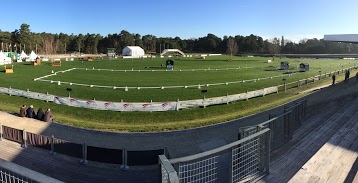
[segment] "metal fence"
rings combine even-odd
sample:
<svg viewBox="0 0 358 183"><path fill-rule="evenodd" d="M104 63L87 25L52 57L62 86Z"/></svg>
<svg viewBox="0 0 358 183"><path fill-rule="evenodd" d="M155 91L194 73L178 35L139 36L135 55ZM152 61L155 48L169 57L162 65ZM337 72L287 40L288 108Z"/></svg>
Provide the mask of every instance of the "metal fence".
<svg viewBox="0 0 358 183"><path fill-rule="evenodd" d="M173 166L177 173L177 176L180 183L198 182L199 183L209 183L244 182L248 182L257 180L269 173L270 139L270 129L266 128L256 133L232 143L212 150L186 157L168 160ZM168 170L163 170L164 166L162 164L162 182L172 182L167 178Z"/></svg>
<svg viewBox="0 0 358 183"><path fill-rule="evenodd" d="M269 120L259 124L259 125L247 127L243 127L239 129L239 139L249 136L258 132L263 129L267 128L271 129L271 150L275 149L282 145L291 139L293 134L302 124L306 115L307 100L301 100L289 105L284 107L283 113L273 114L269 114Z"/></svg>
<svg viewBox="0 0 358 183"><path fill-rule="evenodd" d="M52 178L31 170L12 163L0 159L0 183L51 183L60 183L62 182Z"/></svg>

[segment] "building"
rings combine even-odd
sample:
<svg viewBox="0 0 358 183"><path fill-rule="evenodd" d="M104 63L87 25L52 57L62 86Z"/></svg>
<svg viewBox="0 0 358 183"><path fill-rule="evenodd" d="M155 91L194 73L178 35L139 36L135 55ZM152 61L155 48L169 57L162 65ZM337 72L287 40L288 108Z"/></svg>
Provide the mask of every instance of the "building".
<svg viewBox="0 0 358 183"><path fill-rule="evenodd" d="M339 42L354 43L358 43L358 34L333 34L329 35L324 35L324 40L326 41Z"/></svg>
<svg viewBox="0 0 358 183"><path fill-rule="evenodd" d="M137 46L129 46L125 47L122 51L122 56L130 56L132 58L140 58L144 56L145 54L144 50L141 47Z"/></svg>

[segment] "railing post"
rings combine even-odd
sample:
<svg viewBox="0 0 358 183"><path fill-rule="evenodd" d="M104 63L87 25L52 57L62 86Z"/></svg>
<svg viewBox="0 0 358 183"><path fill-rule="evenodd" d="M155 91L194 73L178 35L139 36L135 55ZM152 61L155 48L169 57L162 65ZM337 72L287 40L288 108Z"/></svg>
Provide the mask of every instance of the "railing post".
<svg viewBox="0 0 358 183"><path fill-rule="evenodd" d="M270 172L270 155L271 149L270 151L271 147L271 134L272 130L270 130L267 135L268 137L266 141L266 155L265 160L266 158L266 164L267 174L271 173Z"/></svg>
<svg viewBox="0 0 358 183"><path fill-rule="evenodd" d="M167 157L169 157L168 147L166 145L164 148L164 155Z"/></svg>
<svg viewBox="0 0 358 183"><path fill-rule="evenodd" d="M127 171L129 168L127 164L127 150L128 149L124 148L122 154L122 166L121 164L120 168L122 171Z"/></svg>
<svg viewBox="0 0 358 183"><path fill-rule="evenodd" d="M56 155L55 151L54 140L55 142L54 138L54 134L53 136L52 134L50 142L51 146L51 150L50 153L52 155Z"/></svg>
<svg viewBox="0 0 358 183"><path fill-rule="evenodd" d="M4 140L3 139L3 131L2 133L3 129L1 122L0 124L0 141Z"/></svg>
<svg viewBox="0 0 358 183"><path fill-rule="evenodd" d="M22 147L25 148L27 148L27 134L25 129L23 129L23 135L22 133L23 137L22 141L23 139L23 142Z"/></svg>
<svg viewBox="0 0 358 183"><path fill-rule="evenodd" d="M177 100L176 111L179 111L179 106L180 102L178 98Z"/></svg>
<svg viewBox="0 0 358 183"><path fill-rule="evenodd" d="M88 164L87 157L87 147L86 142L84 142L82 148L82 154L83 158L84 159L80 160L80 164L83 165L87 165Z"/></svg>

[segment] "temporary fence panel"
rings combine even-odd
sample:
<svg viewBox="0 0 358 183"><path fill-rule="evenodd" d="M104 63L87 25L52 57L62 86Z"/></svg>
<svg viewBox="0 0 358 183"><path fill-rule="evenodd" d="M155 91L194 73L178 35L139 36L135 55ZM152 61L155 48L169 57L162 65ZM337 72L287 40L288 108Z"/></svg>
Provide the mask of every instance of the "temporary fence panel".
<svg viewBox="0 0 358 183"><path fill-rule="evenodd" d="M27 144L37 147L42 148L47 150L51 150L51 138L47 136L44 136L27 132Z"/></svg>
<svg viewBox="0 0 358 183"><path fill-rule="evenodd" d="M108 163L117 164L122 164L122 150L116 149L101 148L99 147L87 146L87 159L92 161Z"/></svg>
<svg viewBox="0 0 358 183"><path fill-rule="evenodd" d="M2 126L3 130L2 128L3 138L5 139L21 143L24 143L23 138L23 130L21 130L5 126Z"/></svg>
<svg viewBox="0 0 358 183"><path fill-rule="evenodd" d="M56 139L54 139L54 152L70 156L78 158L82 158L83 157L82 148L82 144L78 144L69 142L64 140Z"/></svg>
<svg viewBox="0 0 358 183"><path fill-rule="evenodd" d="M164 149L161 149L157 150L139 151L128 151L127 154L127 161L129 166L144 165L153 165L158 163L158 156L164 154Z"/></svg>

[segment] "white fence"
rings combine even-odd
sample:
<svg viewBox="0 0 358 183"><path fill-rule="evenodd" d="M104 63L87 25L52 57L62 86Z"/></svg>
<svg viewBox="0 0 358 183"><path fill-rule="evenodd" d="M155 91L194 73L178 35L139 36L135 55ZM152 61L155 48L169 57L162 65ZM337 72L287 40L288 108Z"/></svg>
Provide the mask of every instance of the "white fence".
<svg viewBox="0 0 358 183"><path fill-rule="evenodd" d="M0 93L7 94L11 96L19 96L27 98L53 102L57 104L65 105L69 106L86 108L99 110L122 111L146 111L150 112L155 111L171 111L183 109L204 107L212 105L225 104L236 101L245 100L256 97L263 96L269 94L278 92L278 87L272 87L240 94L230 95L219 97L182 101L156 102L151 102L147 103L141 102L114 102L91 100L83 100L74 98L57 96L56 95L46 94L9 88L0 87Z"/></svg>

